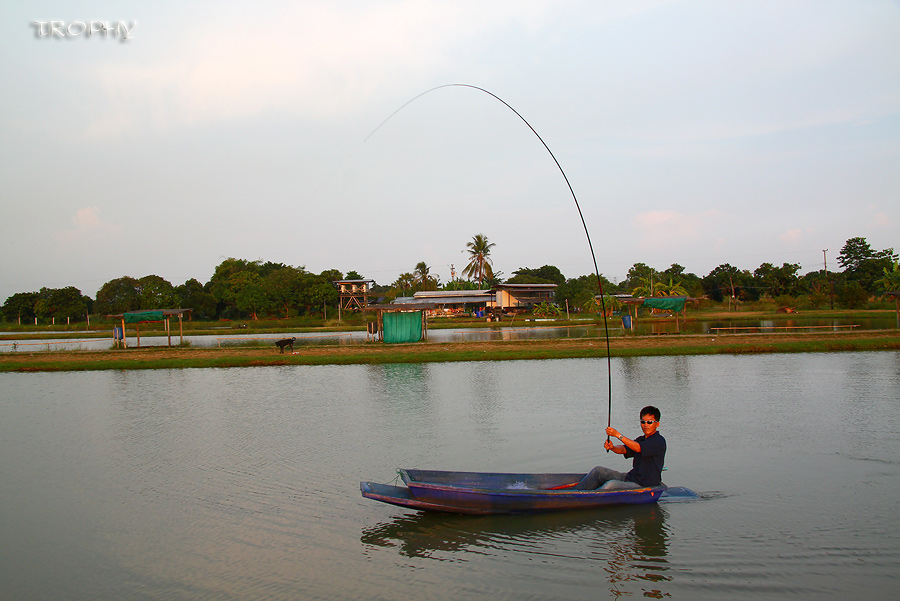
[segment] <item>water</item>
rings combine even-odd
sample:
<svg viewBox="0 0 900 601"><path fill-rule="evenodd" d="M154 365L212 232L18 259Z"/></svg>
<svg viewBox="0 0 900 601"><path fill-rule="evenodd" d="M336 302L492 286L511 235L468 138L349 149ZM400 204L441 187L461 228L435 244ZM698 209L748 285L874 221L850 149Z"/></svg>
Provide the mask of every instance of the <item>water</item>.
<svg viewBox="0 0 900 601"><path fill-rule="evenodd" d="M701 492L700 501L533 516L472 517L423 514L362 499L359 480L392 481L396 467L498 471L584 471L598 462L625 469L626 460L603 452L600 432L607 422L605 359L410 365L293 367L0 375L0 599L482 599L486 598L585 599L631 597L713 599L895 597L900 578L900 352L613 359L613 425L637 435L637 410L650 402L662 408L661 430L669 442L665 481Z"/></svg>

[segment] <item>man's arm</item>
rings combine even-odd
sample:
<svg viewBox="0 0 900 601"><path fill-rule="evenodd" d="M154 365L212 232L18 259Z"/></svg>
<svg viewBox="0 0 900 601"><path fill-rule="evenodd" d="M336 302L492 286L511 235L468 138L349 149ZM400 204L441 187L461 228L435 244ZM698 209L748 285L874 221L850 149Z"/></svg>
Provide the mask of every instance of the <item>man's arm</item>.
<svg viewBox="0 0 900 601"><path fill-rule="evenodd" d="M604 444L604 448L609 451L611 451L617 454L624 454L628 451L625 446L620 446L614 445L611 441L607 440Z"/></svg>
<svg viewBox="0 0 900 601"><path fill-rule="evenodd" d="M616 446L614 445L608 449L619 454L625 454L629 450L636 453L641 453L641 447L639 443L622 435L619 431L609 426L606 430L607 435L619 439L624 446Z"/></svg>

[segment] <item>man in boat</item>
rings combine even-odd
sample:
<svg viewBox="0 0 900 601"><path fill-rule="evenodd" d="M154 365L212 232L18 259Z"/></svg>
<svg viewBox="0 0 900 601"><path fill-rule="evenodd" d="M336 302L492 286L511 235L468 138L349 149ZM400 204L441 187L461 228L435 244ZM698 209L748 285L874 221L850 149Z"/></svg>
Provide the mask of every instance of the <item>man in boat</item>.
<svg viewBox="0 0 900 601"><path fill-rule="evenodd" d="M660 485L666 449L666 442L663 436L657 431L661 415L659 409L653 406L647 406L640 411L640 423L643 434L634 440L625 437L616 429L610 426L606 430L607 436L618 439L623 445L615 445L608 438L604 444L604 448L617 454L624 455L626 459L633 458L633 468L626 473L599 466L593 468L574 488L578 490L592 490L601 487L608 489L619 489L640 488Z"/></svg>

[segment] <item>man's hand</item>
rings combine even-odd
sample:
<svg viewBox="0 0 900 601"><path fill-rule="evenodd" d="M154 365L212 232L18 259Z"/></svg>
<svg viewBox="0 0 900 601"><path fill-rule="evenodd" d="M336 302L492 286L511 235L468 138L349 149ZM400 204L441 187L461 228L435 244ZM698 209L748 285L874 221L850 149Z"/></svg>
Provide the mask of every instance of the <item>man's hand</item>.
<svg viewBox="0 0 900 601"><path fill-rule="evenodd" d="M610 427L609 426L606 430L606 435L614 438L618 438L622 435L621 434L617 429Z"/></svg>
<svg viewBox="0 0 900 601"><path fill-rule="evenodd" d="M616 447L615 446L611 441L607 440L604 443L604 448L608 451L612 450Z"/></svg>

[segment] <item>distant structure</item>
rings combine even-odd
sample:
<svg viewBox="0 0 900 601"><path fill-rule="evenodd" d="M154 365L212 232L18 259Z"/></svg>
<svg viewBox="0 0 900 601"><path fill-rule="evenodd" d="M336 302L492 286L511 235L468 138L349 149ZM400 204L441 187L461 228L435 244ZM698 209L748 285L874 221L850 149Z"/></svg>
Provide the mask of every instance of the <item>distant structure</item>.
<svg viewBox="0 0 900 601"><path fill-rule="evenodd" d="M344 310L365 310L369 303L369 293L374 283L373 279L355 279L353 280L335 280L331 282L339 290L339 320L340 318L340 312Z"/></svg>
<svg viewBox="0 0 900 601"><path fill-rule="evenodd" d="M554 302L556 284L499 284L489 289L445 291L416 291L412 297L399 297L394 300L394 305L402 305L412 309L422 305L432 305L427 309L432 313L450 313L486 310L493 310L499 313L524 311L544 302Z"/></svg>
<svg viewBox="0 0 900 601"><path fill-rule="evenodd" d="M180 344L184 344L183 333L183 316L186 312L190 318L191 309L180 308L176 309L160 309L126 312L119 314L106 315L112 318L121 319L121 328L114 328L114 338L117 349L121 340L122 347L127 349L126 324L135 324L137 347L140 348L140 324L145 323L164 322L164 327L168 340L168 346L171 347L171 332L169 320L170 316L178 316Z"/></svg>

